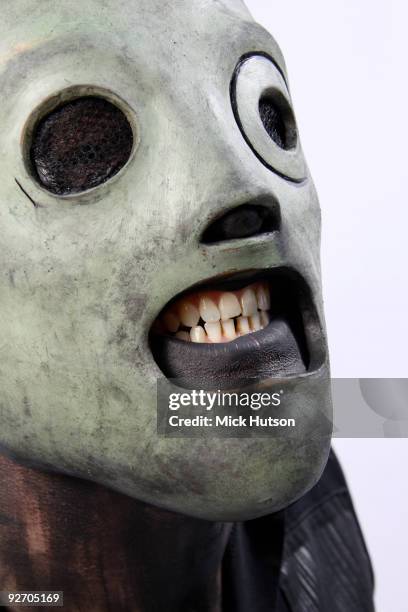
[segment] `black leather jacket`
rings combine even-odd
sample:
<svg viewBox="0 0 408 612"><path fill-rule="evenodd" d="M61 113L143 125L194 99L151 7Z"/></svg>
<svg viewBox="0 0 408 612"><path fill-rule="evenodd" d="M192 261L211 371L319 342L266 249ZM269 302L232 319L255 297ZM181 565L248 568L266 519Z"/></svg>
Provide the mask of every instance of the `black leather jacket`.
<svg viewBox="0 0 408 612"><path fill-rule="evenodd" d="M373 598L374 578L368 554L342 471L335 455L331 453L328 464L319 483L299 501L281 513L242 523L237 523L231 536L223 563L223 611L232 612L374 612Z"/></svg>

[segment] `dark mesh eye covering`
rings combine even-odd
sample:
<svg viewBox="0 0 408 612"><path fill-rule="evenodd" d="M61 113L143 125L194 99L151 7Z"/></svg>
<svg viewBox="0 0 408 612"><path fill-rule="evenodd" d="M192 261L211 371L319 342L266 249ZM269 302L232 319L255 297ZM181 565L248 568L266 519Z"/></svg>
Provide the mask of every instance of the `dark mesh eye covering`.
<svg viewBox="0 0 408 612"><path fill-rule="evenodd" d="M34 170L40 183L51 192L60 195L74 194L100 185L116 174L129 159L133 144L133 131L124 113L116 106L104 99L96 97L83 97L64 104L47 115L39 122L33 136L30 154Z"/></svg>

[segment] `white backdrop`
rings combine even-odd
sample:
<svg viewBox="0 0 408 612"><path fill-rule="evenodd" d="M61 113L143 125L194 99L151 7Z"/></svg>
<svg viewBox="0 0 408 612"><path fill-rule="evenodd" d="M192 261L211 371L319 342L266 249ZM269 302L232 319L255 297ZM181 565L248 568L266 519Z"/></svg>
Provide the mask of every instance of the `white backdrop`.
<svg viewBox="0 0 408 612"><path fill-rule="evenodd" d="M404 0L245 0L255 19L272 32L284 52L302 142L321 200L323 219L322 249L324 292L333 377L408 377L408 255L407 159L406 146L408 134L406 115L408 104L407 71L408 45L406 33L408 6ZM407 482L408 440L380 440L336 440L335 445L348 479L376 571L378 612L407 612L408 500Z"/></svg>

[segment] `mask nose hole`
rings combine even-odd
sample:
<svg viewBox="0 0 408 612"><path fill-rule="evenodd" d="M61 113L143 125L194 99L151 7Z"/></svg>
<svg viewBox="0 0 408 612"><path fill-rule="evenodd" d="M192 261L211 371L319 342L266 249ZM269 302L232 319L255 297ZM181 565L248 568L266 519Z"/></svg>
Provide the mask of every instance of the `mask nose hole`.
<svg viewBox="0 0 408 612"><path fill-rule="evenodd" d="M204 244L208 244L230 240L247 238L280 230L280 221L281 221L279 208L276 204L271 207L263 205L244 204L229 211L209 225L203 233L201 241Z"/></svg>

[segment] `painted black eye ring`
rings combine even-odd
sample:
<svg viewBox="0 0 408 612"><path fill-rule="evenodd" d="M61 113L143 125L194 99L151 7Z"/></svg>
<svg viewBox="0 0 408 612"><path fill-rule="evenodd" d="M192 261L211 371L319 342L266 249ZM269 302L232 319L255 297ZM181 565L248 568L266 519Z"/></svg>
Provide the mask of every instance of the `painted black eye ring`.
<svg viewBox="0 0 408 612"><path fill-rule="evenodd" d="M270 56L260 52L245 55L241 58L236 67L230 85L231 104L237 124L245 141L259 160L270 170L279 176L291 182L302 183L307 177L307 170L300 143L290 97L285 78L281 70Z"/></svg>

